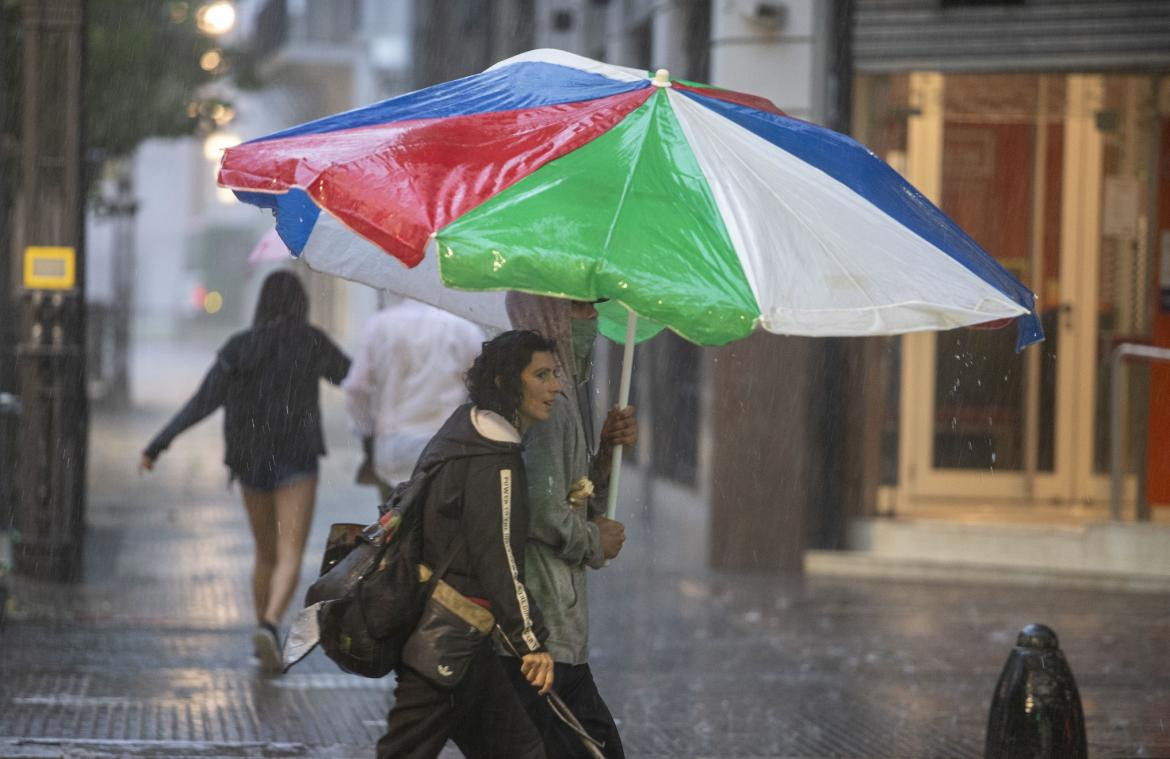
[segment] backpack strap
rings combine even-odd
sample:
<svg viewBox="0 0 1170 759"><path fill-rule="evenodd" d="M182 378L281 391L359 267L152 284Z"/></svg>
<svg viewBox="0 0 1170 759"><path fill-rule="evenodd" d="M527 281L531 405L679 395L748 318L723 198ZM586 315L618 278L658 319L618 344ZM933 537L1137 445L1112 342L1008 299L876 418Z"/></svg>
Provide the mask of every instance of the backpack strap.
<svg viewBox="0 0 1170 759"><path fill-rule="evenodd" d="M458 522L459 529L456 537L448 551L433 571L428 583L427 594L428 598L440 579L444 577L456 557L466 549L466 537L462 530L462 510ZM443 465L451 459L447 459L425 471L425 481L429 482ZM425 500L418 513L420 534L423 532L422 521L425 516Z"/></svg>
<svg viewBox="0 0 1170 759"><path fill-rule="evenodd" d="M435 583L445 575L455 557L463 551L466 547L466 539L461 529L452 546L438 566L432 574L431 582Z"/></svg>
<svg viewBox="0 0 1170 759"><path fill-rule="evenodd" d="M379 515L381 516L401 502L409 499L413 501L426 494L431 481L435 475L449 459L436 462L427 468L414 472L411 478L396 485L385 499L379 506Z"/></svg>

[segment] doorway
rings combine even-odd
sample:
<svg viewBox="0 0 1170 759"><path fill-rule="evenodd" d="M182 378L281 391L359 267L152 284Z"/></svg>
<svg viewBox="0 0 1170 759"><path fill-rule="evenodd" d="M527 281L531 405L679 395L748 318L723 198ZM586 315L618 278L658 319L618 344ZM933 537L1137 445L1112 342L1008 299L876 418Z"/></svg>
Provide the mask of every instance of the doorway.
<svg viewBox="0 0 1170 759"><path fill-rule="evenodd" d="M1088 74L952 74L919 72L860 78L855 113L858 136L946 212L986 250L1036 293L1047 340L1017 355L1014 328L995 330L964 329L898 337L895 379L886 417L898 429L882 436L893 447L882 452L891 476L884 493L887 506L902 514L981 503L1096 507L1108 500L1109 355L1117 341L1148 339L1151 270L1147 220L1153 206L1150 167L1157 166L1155 84L1153 77ZM1141 376L1123 376L1129 390L1124 415L1127 442L1144 436ZM1131 474L1137 457L1131 445L1126 460Z"/></svg>

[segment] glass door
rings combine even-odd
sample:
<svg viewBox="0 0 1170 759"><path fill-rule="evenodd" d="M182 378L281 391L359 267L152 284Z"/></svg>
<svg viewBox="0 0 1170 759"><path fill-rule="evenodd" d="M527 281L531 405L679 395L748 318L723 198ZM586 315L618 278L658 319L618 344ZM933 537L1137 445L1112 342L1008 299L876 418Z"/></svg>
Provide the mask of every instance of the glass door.
<svg viewBox="0 0 1170 759"><path fill-rule="evenodd" d="M920 505L970 502L1087 503L1107 496L1108 360L1115 336L1149 334L1143 321L1148 253L1144 239L1153 94L1150 78L1091 75L917 73L861 78L855 117L860 138L902 172L1003 265L1037 293L1047 341L1017 355L1014 328L991 330L965 329L905 336L898 341L896 434L882 437L897 443L892 506L903 512Z"/></svg>
<svg viewBox="0 0 1170 759"><path fill-rule="evenodd" d="M915 414L905 414L899 500L944 498L967 493L994 498L1027 499L1061 497L1066 487L1056 472L1058 369L1067 347L1073 305L1062 254L1066 139L1072 134L1066 119L1067 87L1063 78L1034 75L925 75L935 106L912 116L911 155L923 149L939 157L937 165L916 164L933 185L933 199L988 252L1038 294L1047 341L1023 354L1016 354L1014 330L957 330L910 339L903 354L903 398L922 398L924 408Z"/></svg>

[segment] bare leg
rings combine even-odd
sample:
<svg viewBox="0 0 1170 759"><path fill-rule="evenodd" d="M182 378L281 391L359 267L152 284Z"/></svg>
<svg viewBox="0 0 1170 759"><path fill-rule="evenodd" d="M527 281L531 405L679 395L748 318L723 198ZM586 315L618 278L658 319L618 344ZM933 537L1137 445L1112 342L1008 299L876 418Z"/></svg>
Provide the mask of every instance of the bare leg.
<svg viewBox="0 0 1170 759"><path fill-rule="evenodd" d="M276 522L276 566L271 578L270 592L264 618L274 624L279 624L299 580L302 557L314 511L317 480L315 476L299 480L274 491Z"/></svg>
<svg viewBox="0 0 1170 759"><path fill-rule="evenodd" d="M243 498L256 548L252 580L252 587L257 623L266 621L265 614L269 604L272 579L277 560L276 538L277 534L276 509L273 493L255 490L241 485Z"/></svg>

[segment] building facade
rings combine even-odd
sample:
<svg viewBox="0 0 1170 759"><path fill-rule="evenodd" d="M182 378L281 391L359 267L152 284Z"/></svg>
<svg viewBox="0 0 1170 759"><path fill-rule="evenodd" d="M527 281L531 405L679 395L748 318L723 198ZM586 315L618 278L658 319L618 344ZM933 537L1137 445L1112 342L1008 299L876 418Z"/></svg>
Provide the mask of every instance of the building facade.
<svg viewBox="0 0 1170 759"><path fill-rule="evenodd" d="M1166 426L1162 398L1170 388L1159 372L1135 365L1120 373L1122 407L1111 408L1110 354L1119 343L1166 343L1157 293L1158 258L1170 255L1165 204L1170 149L1165 138L1170 92L1170 5L1160 2L968 2L928 0L858 0L855 22L854 135L897 168L1037 294L1047 339L1039 348L1016 355L1007 332L969 330L902 337L870 348L881 379L868 388L868 422L881 430L871 470L877 475L875 510L903 514L948 514L987 504L1009 509L1052 507L1054 521L1062 521L1061 510L1086 509L1099 514L1109 500L1111 414L1120 414L1125 502L1132 514L1142 500L1168 501L1161 464L1170 450L1157 428Z"/></svg>

